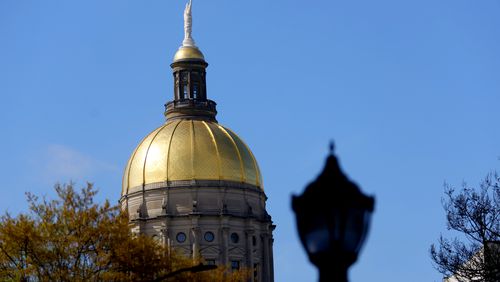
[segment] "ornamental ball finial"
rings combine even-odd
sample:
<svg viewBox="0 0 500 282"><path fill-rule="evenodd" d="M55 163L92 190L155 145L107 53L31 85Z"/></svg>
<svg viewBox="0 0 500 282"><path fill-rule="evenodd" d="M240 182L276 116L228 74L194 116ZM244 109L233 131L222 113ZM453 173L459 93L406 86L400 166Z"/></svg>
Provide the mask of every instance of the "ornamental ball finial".
<svg viewBox="0 0 500 282"><path fill-rule="evenodd" d="M334 146L335 148L334 143L334 142L332 139L329 144L329 151L330 155L333 155L334 153Z"/></svg>

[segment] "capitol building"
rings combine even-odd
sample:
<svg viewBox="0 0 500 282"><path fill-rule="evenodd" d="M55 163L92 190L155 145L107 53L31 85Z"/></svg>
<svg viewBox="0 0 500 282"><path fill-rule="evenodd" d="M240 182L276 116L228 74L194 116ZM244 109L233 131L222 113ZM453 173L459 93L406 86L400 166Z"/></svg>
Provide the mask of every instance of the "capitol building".
<svg viewBox="0 0 500 282"><path fill-rule="evenodd" d="M192 37L191 3L187 3L184 15L185 25L185 37L181 46L175 54L171 66L174 78L173 99L165 104L165 122L145 137L131 154L125 169L120 204L129 214L133 232L150 235L170 248L197 259L200 255L207 264L225 265L232 269L250 269L252 281L273 281L273 231L275 226L266 210L266 196L257 160L247 144L233 131L217 122L216 103L208 98L206 75L208 64Z"/></svg>

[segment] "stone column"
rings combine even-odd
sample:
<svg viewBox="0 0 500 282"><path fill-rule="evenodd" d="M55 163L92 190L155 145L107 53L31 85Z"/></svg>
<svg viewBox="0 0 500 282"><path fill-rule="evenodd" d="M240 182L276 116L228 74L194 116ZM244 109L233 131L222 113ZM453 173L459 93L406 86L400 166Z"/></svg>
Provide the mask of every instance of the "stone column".
<svg viewBox="0 0 500 282"><path fill-rule="evenodd" d="M253 255L252 248L253 250L252 242L252 238L254 234L254 230L250 229L247 229L245 232L246 253L246 262L247 268L251 270L251 277L250 281L254 281L253 268L254 270L253 263Z"/></svg>
<svg viewBox="0 0 500 282"><path fill-rule="evenodd" d="M162 225L161 233L163 241L163 245L167 248L168 256L170 257L172 245L172 240L171 242L172 235L169 226L171 226L170 219L167 217Z"/></svg>
<svg viewBox="0 0 500 282"><path fill-rule="evenodd" d="M192 256L193 260L194 260L198 259L200 252L199 242L200 240L200 228L198 227L194 227L191 229L192 241Z"/></svg>
<svg viewBox="0 0 500 282"><path fill-rule="evenodd" d="M271 234L271 236L269 239L269 259L270 277L269 281L272 282L274 281L274 268L273 251L273 246L274 240Z"/></svg>
<svg viewBox="0 0 500 282"><path fill-rule="evenodd" d="M192 256L193 260L197 260L200 254L200 249L199 245L200 245L201 234L201 230L198 223L199 216L194 216L196 217L192 217L192 226L191 231L192 243Z"/></svg>
<svg viewBox="0 0 500 282"><path fill-rule="evenodd" d="M262 268L262 281L265 282L269 282L270 280L270 273L271 275L270 267L269 258L270 260L269 243L269 235L265 233L261 235L261 239L263 251Z"/></svg>
<svg viewBox="0 0 500 282"><path fill-rule="evenodd" d="M221 258L221 262L220 260L221 265L227 266L229 261L229 257L228 253L229 247L229 229L230 228L222 226L224 227L221 227L221 237L220 246Z"/></svg>
<svg viewBox="0 0 500 282"><path fill-rule="evenodd" d="M225 214L225 204L221 214L220 221L220 239L219 243L220 251L220 264L226 266L228 265L229 258L228 254L229 248L229 227L228 218Z"/></svg>

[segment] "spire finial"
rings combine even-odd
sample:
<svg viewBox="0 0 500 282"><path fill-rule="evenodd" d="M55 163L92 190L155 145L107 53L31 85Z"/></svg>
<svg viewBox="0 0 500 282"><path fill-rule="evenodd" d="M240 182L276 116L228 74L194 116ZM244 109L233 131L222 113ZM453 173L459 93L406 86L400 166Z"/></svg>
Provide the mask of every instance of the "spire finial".
<svg viewBox="0 0 500 282"><path fill-rule="evenodd" d="M329 144L329 151L330 155L333 155L334 153L334 142L332 139Z"/></svg>
<svg viewBox="0 0 500 282"><path fill-rule="evenodd" d="M182 47L196 47L195 43L192 37L192 11L191 13L192 0L189 0L189 1L186 5L184 13L184 26L185 36L182 45Z"/></svg>

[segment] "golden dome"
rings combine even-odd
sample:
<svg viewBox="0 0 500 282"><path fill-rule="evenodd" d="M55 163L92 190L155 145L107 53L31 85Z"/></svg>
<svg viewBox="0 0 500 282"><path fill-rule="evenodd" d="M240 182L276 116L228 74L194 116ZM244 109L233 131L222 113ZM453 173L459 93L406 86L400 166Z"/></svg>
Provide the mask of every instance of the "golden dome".
<svg viewBox="0 0 500 282"><path fill-rule="evenodd" d="M178 50L174 56L174 60L173 61L174 63L179 61L186 60L200 60L204 61L204 56L200 50L197 47L193 46L181 46Z"/></svg>
<svg viewBox="0 0 500 282"><path fill-rule="evenodd" d="M145 137L135 150L128 162L123 179L122 196L142 189L143 185L168 181L191 180L221 180L232 181L254 185L262 189L262 183L260 171L255 158L246 144L233 132L215 122L198 120L177 119L169 121Z"/></svg>

